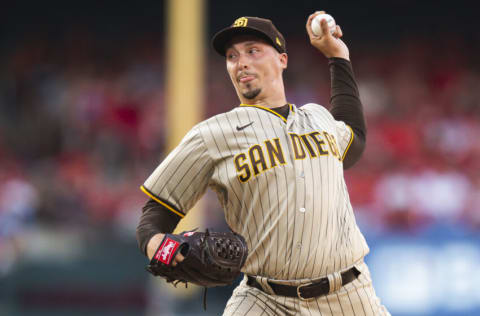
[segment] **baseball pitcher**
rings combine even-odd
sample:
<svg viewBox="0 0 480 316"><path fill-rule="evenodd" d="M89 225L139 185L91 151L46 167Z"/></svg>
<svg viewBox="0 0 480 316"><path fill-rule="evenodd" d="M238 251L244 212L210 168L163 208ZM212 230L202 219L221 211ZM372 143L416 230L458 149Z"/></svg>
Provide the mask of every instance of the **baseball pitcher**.
<svg viewBox="0 0 480 316"><path fill-rule="evenodd" d="M299 106L287 102L282 74L288 65L286 41L270 20L254 17L241 17L213 37L212 44L217 53L225 58L226 68L240 101L231 111L214 116L193 127L180 143L153 172L141 188L150 198L144 208L137 230L137 237L141 250L150 258L149 271L170 281L191 282L208 287L229 284L243 271L244 277L226 305L224 315L390 315L375 293L369 271L363 259L370 250L356 223L345 182L343 172L358 161L364 149L366 140L366 126L347 46L341 39L343 33L338 25L330 32L326 21L321 22L321 35L313 35L311 21L324 11L318 11L309 16L306 25L311 44L328 59L331 81L330 111L315 102ZM202 196L208 186L216 192L232 233L193 232L177 235L171 234L177 224Z"/></svg>

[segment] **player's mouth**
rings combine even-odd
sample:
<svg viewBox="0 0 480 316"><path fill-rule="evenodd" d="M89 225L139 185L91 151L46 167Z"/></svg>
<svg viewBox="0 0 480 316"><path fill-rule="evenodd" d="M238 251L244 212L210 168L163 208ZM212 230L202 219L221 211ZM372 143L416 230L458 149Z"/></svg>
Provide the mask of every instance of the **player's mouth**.
<svg viewBox="0 0 480 316"><path fill-rule="evenodd" d="M254 75L246 74L247 75L242 75L238 77L238 81L242 83L250 82L251 81L255 79L255 76Z"/></svg>

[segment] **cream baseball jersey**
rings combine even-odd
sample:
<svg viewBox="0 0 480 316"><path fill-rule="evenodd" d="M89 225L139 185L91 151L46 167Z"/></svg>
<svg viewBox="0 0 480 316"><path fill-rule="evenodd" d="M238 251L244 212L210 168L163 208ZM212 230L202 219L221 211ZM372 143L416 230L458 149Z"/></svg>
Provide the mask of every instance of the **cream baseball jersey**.
<svg viewBox="0 0 480 316"><path fill-rule="evenodd" d="M249 255L243 269L246 274L266 277L273 280L294 280L318 278L351 266L361 260L370 251L364 238L356 224L344 178L342 161L354 137L351 128L344 123L334 119L328 110L317 104L310 103L298 108L292 104L287 119L270 109L259 106L242 104L229 112L217 115L196 125L156 169L141 187L145 193L178 215L182 217L192 208L208 187L215 191L223 208L226 221L232 230L242 235L248 243Z"/></svg>

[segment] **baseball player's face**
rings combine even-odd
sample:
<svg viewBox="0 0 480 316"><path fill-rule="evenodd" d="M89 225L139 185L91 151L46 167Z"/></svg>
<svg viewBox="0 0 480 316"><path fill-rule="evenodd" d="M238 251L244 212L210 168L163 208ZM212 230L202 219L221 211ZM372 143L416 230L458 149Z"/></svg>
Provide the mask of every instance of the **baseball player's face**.
<svg viewBox="0 0 480 316"><path fill-rule="evenodd" d="M263 40L253 36L240 36L233 39L228 46L226 52L226 60L227 70L238 95L241 101L246 100L255 100L264 98L277 91L279 85L283 88L282 72L287 66L287 55L278 53L272 46Z"/></svg>

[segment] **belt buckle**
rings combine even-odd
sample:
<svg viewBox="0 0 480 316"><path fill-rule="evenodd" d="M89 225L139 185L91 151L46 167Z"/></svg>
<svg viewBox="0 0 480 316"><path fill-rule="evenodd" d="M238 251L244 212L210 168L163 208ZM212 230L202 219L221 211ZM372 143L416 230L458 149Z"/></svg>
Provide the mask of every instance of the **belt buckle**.
<svg viewBox="0 0 480 316"><path fill-rule="evenodd" d="M309 299L311 298L306 298L302 297L301 292L300 294L300 290L303 286L304 287L314 284L311 282L303 284L302 284L297 287L297 295L300 300L305 301Z"/></svg>

